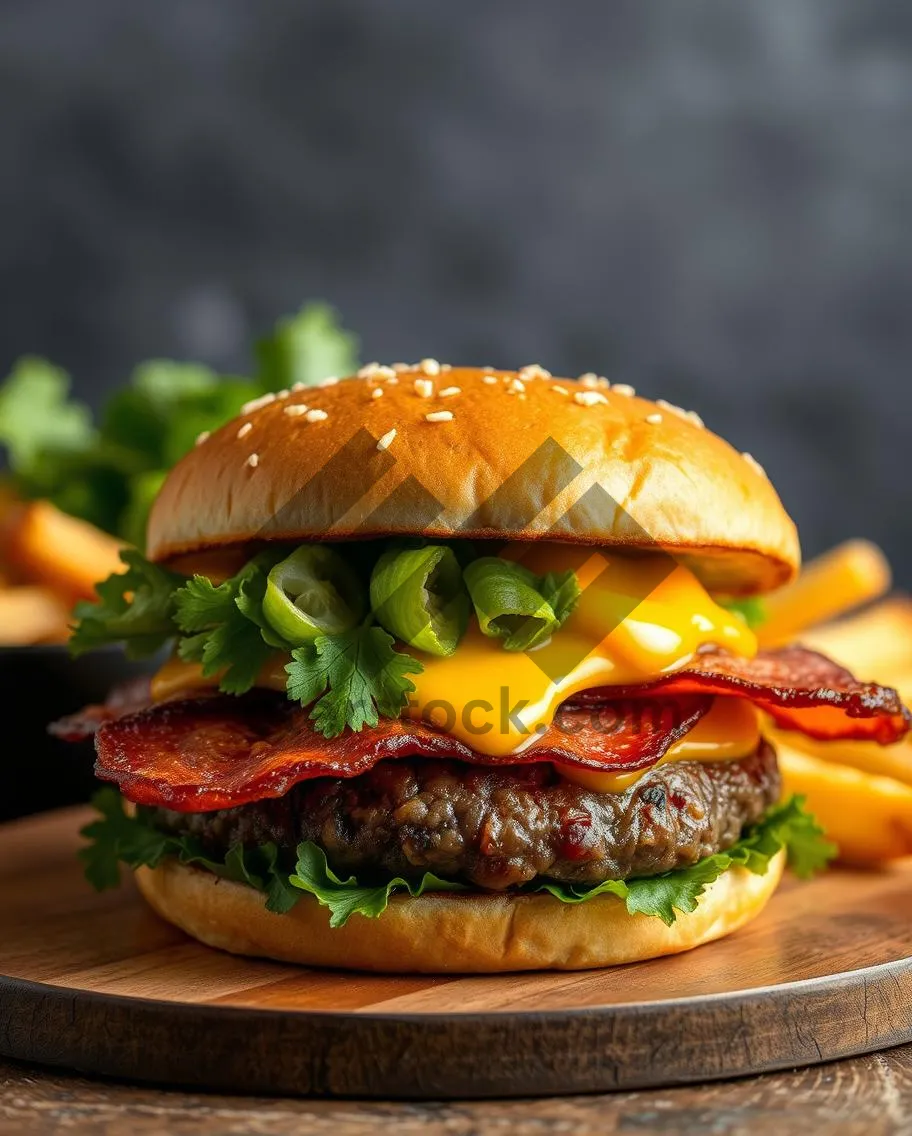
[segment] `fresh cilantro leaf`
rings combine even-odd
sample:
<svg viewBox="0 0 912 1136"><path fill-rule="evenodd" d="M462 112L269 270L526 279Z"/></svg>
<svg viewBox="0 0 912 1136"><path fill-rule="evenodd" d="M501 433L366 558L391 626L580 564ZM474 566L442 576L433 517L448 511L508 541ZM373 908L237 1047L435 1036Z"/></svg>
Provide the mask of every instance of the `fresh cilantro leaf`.
<svg viewBox="0 0 912 1136"><path fill-rule="evenodd" d="M378 917L386 910L391 893L395 891L407 891L414 898L428 891L463 891L470 890L466 885L444 880L428 872L418 882L396 878L380 885L368 886L359 885L353 876L344 881L329 867L324 850L310 841L298 845L296 871L290 878L290 885L315 897L319 903L330 909L330 927L336 928L344 925L353 914L374 918Z"/></svg>
<svg viewBox="0 0 912 1136"><path fill-rule="evenodd" d="M69 398L70 379L63 370L38 357L28 356L19 359L0 389L0 441L6 448L12 470L29 476L47 451L78 451L87 449L95 440L90 411L86 406Z"/></svg>
<svg viewBox="0 0 912 1136"><path fill-rule="evenodd" d="M720 601L722 606L740 616L751 629L756 629L762 626L767 620L766 606L760 597L745 597L736 599L732 598L725 599Z"/></svg>
<svg viewBox="0 0 912 1136"><path fill-rule="evenodd" d="M222 878L245 884L265 894L267 910L286 914L301 897L301 892L290 885L288 872L280 866L278 850L274 842L250 848L236 843L228 851L223 860L213 859L197 839L160 832L142 809L133 816L126 815L121 795L108 785L97 792L91 801L101 816L80 831L90 841L79 853L88 881L97 891L116 886L120 881L119 865L123 863L133 869L143 866L156 867L167 857L175 857L182 863L202 868Z"/></svg>
<svg viewBox="0 0 912 1136"><path fill-rule="evenodd" d="M195 576L176 592L174 599L176 621L184 635L178 643L178 654L185 661L201 662L204 676L220 675L219 689L229 694L242 694L253 687L261 670L277 649L288 648L268 625L262 615L261 607L269 568L280 553L271 553L256 558L233 577L216 586L203 576Z"/></svg>
<svg viewBox="0 0 912 1136"><path fill-rule="evenodd" d="M313 643L292 651L292 662L287 665L289 698L306 706L315 703L310 715L318 731L328 737L337 737L347 727L359 732L365 725L376 726L379 716L398 717L414 684L404 676L409 673L420 673L423 668L412 656L393 650L393 638L378 626L362 626L334 637L318 636Z"/></svg>
<svg viewBox="0 0 912 1136"><path fill-rule="evenodd" d="M124 572L112 575L96 587L97 602L83 602L77 605L74 612L76 622L69 649L76 656L107 644L123 642L128 657L136 659L153 655L176 634L174 592L183 578L151 563L135 550L123 550L120 555L127 568Z"/></svg>
<svg viewBox="0 0 912 1136"><path fill-rule="evenodd" d="M256 343L256 355L259 365L259 379L263 390L270 391L290 387L297 383L313 385L330 376L352 375L358 367L356 337L342 328L333 309L324 303L309 303L298 314L277 320L272 334Z"/></svg>

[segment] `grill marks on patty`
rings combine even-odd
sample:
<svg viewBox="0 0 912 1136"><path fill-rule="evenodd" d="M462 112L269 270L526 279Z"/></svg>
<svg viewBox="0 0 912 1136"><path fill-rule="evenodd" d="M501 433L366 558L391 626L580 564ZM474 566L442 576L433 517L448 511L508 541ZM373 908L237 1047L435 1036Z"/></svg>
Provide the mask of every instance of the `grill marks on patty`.
<svg viewBox="0 0 912 1136"><path fill-rule="evenodd" d="M296 845L306 839L322 846L333 869L367 881L398 876L420 878L426 871L488 889L502 890L540 877L583 884L655 874L692 864L729 846L779 798L780 781L773 749L763 741L755 754L735 762L677 762L657 767L624 793L600 793L566 782L546 762L508 768L479 767L454 760L412 758L383 762L356 778L322 778L297 785L286 796L215 812L192 814L153 810L158 827L199 838L212 854L224 854L233 843L253 845L274 840L292 867Z"/></svg>

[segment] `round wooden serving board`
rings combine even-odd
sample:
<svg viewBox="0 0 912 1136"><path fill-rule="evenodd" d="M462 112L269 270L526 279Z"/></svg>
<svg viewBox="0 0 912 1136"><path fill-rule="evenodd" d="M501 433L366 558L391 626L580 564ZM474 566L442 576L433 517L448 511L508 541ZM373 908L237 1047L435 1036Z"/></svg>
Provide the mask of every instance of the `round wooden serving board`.
<svg viewBox="0 0 912 1136"><path fill-rule="evenodd" d="M726 940L674 957L601 971L473 977L396 977L309 970L233 956L205 948L153 916L131 885L98 896L84 883L75 855L87 809L52 813L0 826L0 1054L129 1079L241 1092L418 1098L547 1095L664 1085L755 1073L862 1053L912 1040L912 862L875 873L837 869L806 885L786 880L761 919Z"/></svg>

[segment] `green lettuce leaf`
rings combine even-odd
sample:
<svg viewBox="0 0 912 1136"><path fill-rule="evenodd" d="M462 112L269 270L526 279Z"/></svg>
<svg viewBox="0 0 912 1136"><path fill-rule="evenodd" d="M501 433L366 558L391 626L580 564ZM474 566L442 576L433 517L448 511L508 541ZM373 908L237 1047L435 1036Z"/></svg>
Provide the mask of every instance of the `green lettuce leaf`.
<svg viewBox="0 0 912 1136"><path fill-rule="evenodd" d="M675 922L675 911L692 912L705 888L731 867L741 866L756 874L764 874L772 858L783 848L787 850L789 866L800 877L805 878L824 868L837 852L836 846L825 840L823 830L804 806L804 798L796 796L772 810L730 849L705 858L693 866L652 876L621 881L609 881L588 889L570 885L542 882L535 884L535 890L549 892L564 902L578 903L608 892L625 900L628 911L660 917L668 926Z"/></svg>
<svg viewBox="0 0 912 1136"><path fill-rule="evenodd" d="M222 861L212 859L195 838L169 835L155 829L148 817L141 812L132 817L127 815L120 794L111 787L104 787L95 794L92 803L101 816L80 831L90 842L79 852L88 882L99 891L119 885L120 879L119 863L134 869L143 866L155 868L167 857L176 857L182 863L202 868L222 878L246 884L265 894L267 910L279 913L289 912L302 894L290 885L287 873L278 866L278 848L272 842L252 849L234 844Z"/></svg>
<svg viewBox="0 0 912 1136"><path fill-rule="evenodd" d="M375 919L384 913L391 895L403 891L414 897L435 891L464 892L473 888L426 873L418 882L397 878L377 884L361 884L355 877L341 878L330 868L323 850L309 841L298 845L295 870L290 875L279 866L279 853L273 843L256 848L232 847L222 862L209 858L195 839L160 833L143 810L128 818L117 790L106 786L92 800L102 816L82 830L91 843L80 852L88 880L99 890L119 883L119 864L156 867L166 856L176 856L184 863L197 865L221 877L248 884L267 895L267 907L274 911L288 911L305 892L329 909L331 927L340 927L355 914ZM837 852L798 796L772 809L729 850L710 856L689 868L626 881L610 880L589 888L538 880L518 890L526 894L546 891L564 903L581 903L609 893L625 901L628 912L658 917L671 926L678 912L693 912L706 886L732 867L741 866L756 874L765 874L773 857L785 847L790 866L802 879L822 869Z"/></svg>
<svg viewBox="0 0 912 1136"><path fill-rule="evenodd" d="M344 880L335 874L329 866L323 849L309 841L298 846L296 871L289 879L292 886L315 897L319 903L330 909L330 926L334 928L341 926L354 914L375 918L381 915L388 905L390 894L395 891L406 891L415 898L429 891L470 891L466 885L444 880L431 873L426 873L420 881L410 881L403 878L396 878L379 885L360 885L354 876Z"/></svg>
<svg viewBox="0 0 912 1136"><path fill-rule="evenodd" d="M524 893L546 892L565 903L580 903L610 893L625 901L628 911L657 917L670 926L676 919L676 911L693 912L705 887L731 867L742 866L756 874L764 874L776 852L786 847L791 868L803 878L823 868L836 853L836 847L823 839L823 831L804 807L803 799L795 796L788 802L773 809L731 849L706 858L691 867L643 878L624 881L610 880L589 888L538 880L520 889ZM391 893L405 889L413 896L436 890L472 890L463 885L444 882L428 872L418 883L397 879L375 887L361 886L354 877L343 881L330 870L322 849L313 844L299 845L298 862L291 884L308 892L331 911L331 927L341 926L354 914L377 918L385 909Z"/></svg>

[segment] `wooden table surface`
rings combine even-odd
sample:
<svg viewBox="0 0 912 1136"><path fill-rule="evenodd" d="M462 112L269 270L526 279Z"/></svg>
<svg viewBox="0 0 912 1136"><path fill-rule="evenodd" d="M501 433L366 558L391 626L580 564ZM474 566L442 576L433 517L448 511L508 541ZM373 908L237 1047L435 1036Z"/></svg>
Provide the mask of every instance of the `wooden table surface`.
<svg viewBox="0 0 912 1136"><path fill-rule="evenodd" d="M719 1133L817 1136L829 1132L855 1136L882 1136L912 1132L912 1045L886 1052L802 1070L737 1081L666 1090L531 1100L446 1103L398 1103L229 1097L161 1090L100 1081L0 1060L0 1135L5 1136L48 1136L57 1133L109 1136L185 1136L288 1136L325 1134L363 1136L385 1129L399 1136L472 1136L489 1133L507 1136L586 1133L673 1134L712 1136Z"/></svg>

